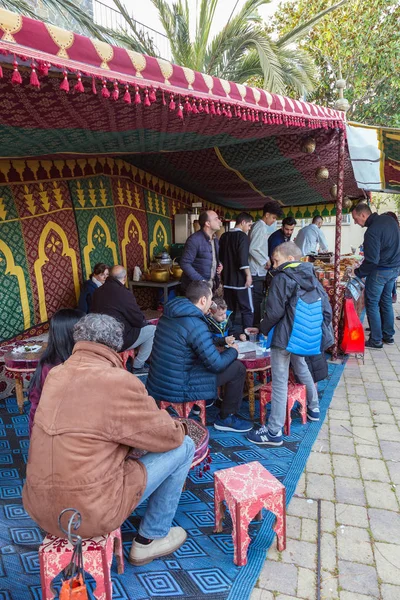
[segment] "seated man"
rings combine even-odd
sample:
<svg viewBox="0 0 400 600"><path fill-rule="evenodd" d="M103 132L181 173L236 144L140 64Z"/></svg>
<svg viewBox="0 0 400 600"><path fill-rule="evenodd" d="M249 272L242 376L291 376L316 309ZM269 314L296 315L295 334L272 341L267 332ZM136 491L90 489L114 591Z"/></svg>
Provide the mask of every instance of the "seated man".
<svg viewBox="0 0 400 600"><path fill-rule="evenodd" d="M152 350L153 340L156 327L153 325L146 325L146 320L138 305L132 292L125 287L127 277L127 273L124 267L117 265L110 270L110 274L103 285L94 292L92 301L91 312L105 314L115 318L123 324L124 330L122 350L135 348L139 348L138 353L134 360L133 369L133 373L137 375L148 373L148 367L145 366L145 362L148 358Z"/></svg>
<svg viewBox="0 0 400 600"><path fill-rule="evenodd" d="M89 314L79 321L74 328L75 345L72 356L62 364L53 368L48 374L37 411L30 445L26 481L23 492L23 503L26 510L45 532L64 537L58 526L58 515L64 508L72 506L82 514L82 523L79 533L83 538L107 534L121 526L139 503L151 498L130 551L129 560L136 565L142 565L178 549L186 541L187 533L180 527L171 527L183 486L194 455L194 442L186 435L182 423L171 418L166 411L159 409L140 381L124 369L119 354L123 341L123 325L107 315ZM128 458L133 447L148 452L139 459Z"/></svg>
<svg viewBox="0 0 400 600"><path fill-rule="evenodd" d="M164 312L158 324L153 347L153 358L146 386L155 399L178 403L190 401L213 399L217 397L217 387L225 385L225 394L219 417L214 424L215 429L225 431L246 432L252 429L251 424L236 415L241 406L246 370L243 364L237 360L238 352L235 343L220 353L213 343L213 337L208 327L206 316L209 311L212 300L211 289L206 281L192 281L186 291L186 298L180 297L174 299L165 306Z"/></svg>

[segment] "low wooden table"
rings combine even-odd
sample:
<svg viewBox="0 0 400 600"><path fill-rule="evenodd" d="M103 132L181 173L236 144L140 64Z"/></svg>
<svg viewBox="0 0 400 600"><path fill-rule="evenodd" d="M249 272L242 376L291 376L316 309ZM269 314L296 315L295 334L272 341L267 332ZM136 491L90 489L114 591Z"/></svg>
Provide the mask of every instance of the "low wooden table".
<svg viewBox="0 0 400 600"><path fill-rule="evenodd" d="M252 359L239 359L246 366L246 374L247 392L249 403L249 411L250 417L253 421L255 414L255 392L259 390L266 381L267 372L271 369L269 356L265 357ZM260 373L259 377L260 379L258 384L254 384L254 373Z"/></svg>
<svg viewBox="0 0 400 600"><path fill-rule="evenodd" d="M164 304L168 303L168 295L169 289L173 288L180 285L180 280L172 280L165 282L159 282L147 281L143 280L137 281L129 280L129 288L132 292L134 287L160 288L164 290Z"/></svg>
<svg viewBox="0 0 400 600"><path fill-rule="evenodd" d="M45 348L46 348L47 344L40 344L42 349L35 352L30 352L14 353L11 351L4 355L5 371L5 375L10 378L15 380L15 386L17 402L20 413L23 413L24 398L23 383L23 376L27 376L29 377L34 373Z"/></svg>

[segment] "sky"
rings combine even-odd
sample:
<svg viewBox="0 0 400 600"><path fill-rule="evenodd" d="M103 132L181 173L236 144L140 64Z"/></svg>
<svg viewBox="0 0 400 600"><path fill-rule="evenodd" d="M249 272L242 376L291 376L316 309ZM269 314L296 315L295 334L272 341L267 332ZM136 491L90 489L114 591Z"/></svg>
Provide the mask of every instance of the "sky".
<svg viewBox="0 0 400 600"><path fill-rule="evenodd" d="M143 24L161 32L164 31L159 21L157 11L150 0L125 0L125 4L129 11L135 19ZM237 0L219 0L219 4L215 16L211 32L211 36L215 35L225 24L235 6ZM270 3L260 7L259 12L266 22L271 17L277 8L280 0L271 0ZM194 15L196 12L196 5L199 0L188 0L189 7L193 10ZM100 0L105 4L112 7L115 7L112 0ZM238 0L236 11L240 9L244 4L246 0ZM173 0L168 0L169 4L173 4ZM194 23L191 25L194 27Z"/></svg>

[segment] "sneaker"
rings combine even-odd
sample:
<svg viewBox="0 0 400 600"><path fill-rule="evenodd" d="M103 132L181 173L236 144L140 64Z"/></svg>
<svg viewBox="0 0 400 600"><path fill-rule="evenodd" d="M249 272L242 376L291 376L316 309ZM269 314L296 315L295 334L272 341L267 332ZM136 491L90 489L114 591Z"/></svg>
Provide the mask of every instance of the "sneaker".
<svg viewBox="0 0 400 600"><path fill-rule="evenodd" d="M371 349L382 349L383 347L383 343L375 343L370 339L365 342L365 347Z"/></svg>
<svg viewBox="0 0 400 600"><path fill-rule="evenodd" d="M395 342L393 338L392 337L390 338L383 338L383 343L389 345L393 345Z"/></svg>
<svg viewBox="0 0 400 600"><path fill-rule="evenodd" d="M134 368L132 369L132 373L137 376L142 375L148 374L149 372L149 367L145 365L141 366L143 367L138 368Z"/></svg>
<svg viewBox="0 0 400 600"><path fill-rule="evenodd" d="M209 408L214 405L215 401L215 399L209 399L207 400L206 401L206 408Z"/></svg>
<svg viewBox="0 0 400 600"><path fill-rule="evenodd" d="M169 532L164 538L156 539L146 545L138 543L135 539L132 544L128 559L130 563L136 566L139 566L147 564L155 559L172 553L181 547L181 545L187 540L187 533L182 527L172 527Z"/></svg>
<svg viewBox="0 0 400 600"><path fill-rule="evenodd" d="M397 317L396 315L396 320L400 320L400 315L398 315Z"/></svg>
<svg viewBox="0 0 400 600"><path fill-rule="evenodd" d="M263 426L257 430L254 429L246 436L249 441L256 444L275 447L283 445L282 432L280 432L276 435L274 435L269 431L267 426Z"/></svg>
<svg viewBox="0 0 400 600"><path fill-rule="evenodd" d="M319 421L320 419L320 410L318 409L312 410L308 408L307 411L307 419L310 421Z"/></svg>
<svg viewBox="0 0 400 600"><path fill-rule="evenodd" d="M214 428L218 430L224 431L245 432L251 431L253 425L249 422L233 414L223 419L219 417L214 423Z"/></svg>
<svg viewBox="0 0 400 600"><path fill-rule="evenodd" d="M172 418L179 418L180 416L178 412L174 409L172 405L169 405L166 409L166 410Z"/></svg>

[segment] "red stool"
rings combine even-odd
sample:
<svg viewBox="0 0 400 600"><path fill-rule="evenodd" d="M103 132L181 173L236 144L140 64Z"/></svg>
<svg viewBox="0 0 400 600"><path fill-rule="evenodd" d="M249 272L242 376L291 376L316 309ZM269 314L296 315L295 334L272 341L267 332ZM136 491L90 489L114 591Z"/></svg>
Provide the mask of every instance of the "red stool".
<svg viewBox="0 0 400 600"><path fill-rule="evenodd" d="M296 401L300 403L300 412L302 419L302 423L306 425L307 419L307 409L306 386L302 384L290 383L288 385L288 398L286 408L286 419L284 429L284 434L288 436L290 435L291 418L291 411ZM272 391L272 383L264 384L260 389L260 419L261 425L265 425L266 419L266 405L271 401Z"/></svg>
<svg viewBox="0 0 400 600"><path fill-rule="evenodd" d="M112 600L111 565L114 551L117 558L118 575L124 572L124 565L121 532L117 529L109 534L82 540L83 560L83 568L95 579L96 585L93 595L98 600ZM43 600L51 600L56 596L51 584L54 579L71 561L73 547L68 540L48 534L44 539L39 549L40 573Z"/></svg>
<svg viewBox="0 0 400 600"><path fill-rule="evenodd" d="M175 403L167 401L160 401L159 403L160 409L167 409L170 405L178 413L180 417L189 418L189 415L194 405L199 406L201 411L200 414L201 421L204 426L206 426L206 400L196 400L196 401L180 403Z"/></svg>
<svg viewBox="0 0 400 600"><path fill-rule="evenodd" d="M215 533L222 533L222 522L226 511L222 501L225 500L231 515L233 526L232 535L234 547L234 562L238 567L247 564L247 550L250 540L248 533L248 525L255 517L261 521L263 507L275 514L276 518L274 529L277 535L277 546L279 551L283 551L286 547L286 503L285 486L281 483L258 462L252 462L245 464L214 472L214 487Z"/></svg>
<svg viewBox="0 0 400 600"><path fill-rule="evenodd" d="M129 358L132 358L132 362L134 360L135 356L135 349L129 349L122 352L118 353L121 358L122 359L124 368L127 369L127 362Z"/></svg>

